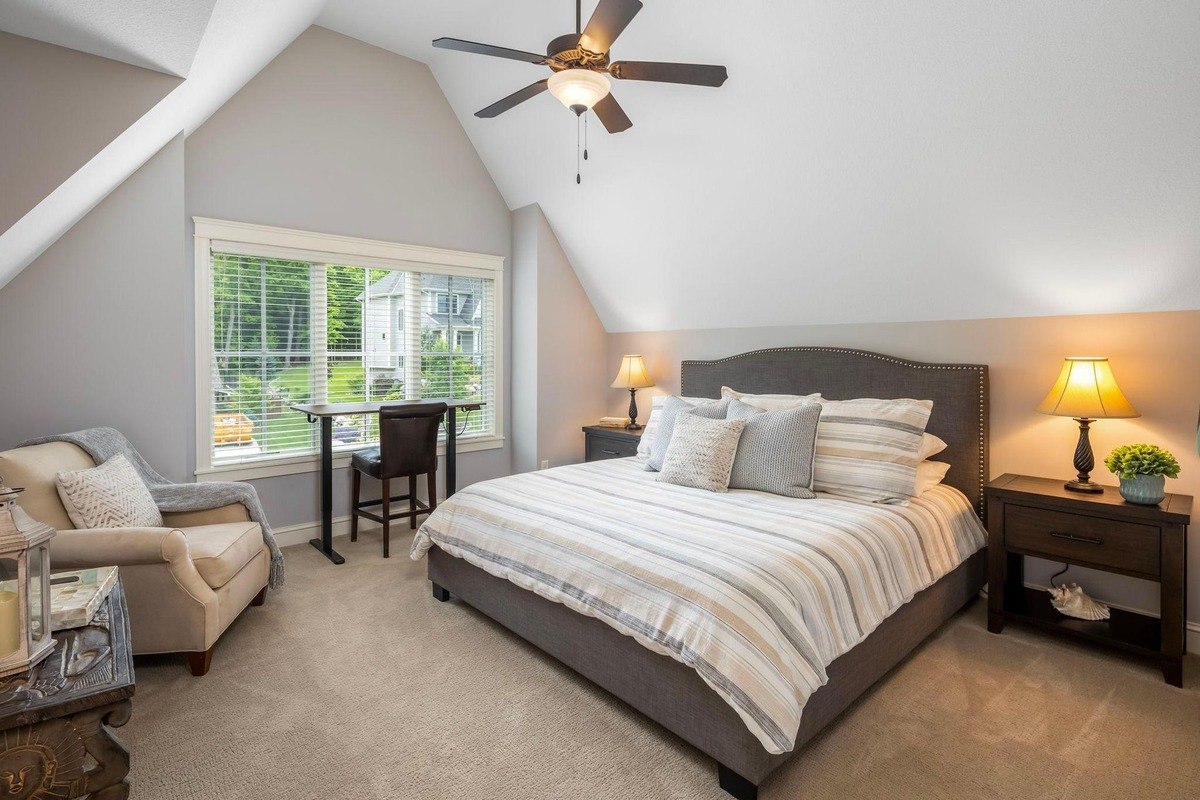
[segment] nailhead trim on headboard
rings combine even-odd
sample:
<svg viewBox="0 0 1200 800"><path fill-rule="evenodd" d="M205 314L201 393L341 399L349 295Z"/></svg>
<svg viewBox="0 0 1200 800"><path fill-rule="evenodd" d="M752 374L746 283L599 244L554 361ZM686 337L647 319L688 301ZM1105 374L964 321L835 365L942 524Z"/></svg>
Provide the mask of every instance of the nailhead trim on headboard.
<svg viewBox="0 0 1200 800"><path fill-rule="evenodd" d="M919 362L851 348L823 347L790 347L766 348L717 359L707 360L681 360L681 373L683 365L714 365L762 354L789 352L823 352L844 354L868 358L891 363L913 369L934 370L968 370L975 371L978 377L978 399L979 449L978 453L979 475L979 492L975 504L977 514L982 517L984 513L983 487L986 483L987 413L986 381L987 365L963 364L943 364Z"/></svg>

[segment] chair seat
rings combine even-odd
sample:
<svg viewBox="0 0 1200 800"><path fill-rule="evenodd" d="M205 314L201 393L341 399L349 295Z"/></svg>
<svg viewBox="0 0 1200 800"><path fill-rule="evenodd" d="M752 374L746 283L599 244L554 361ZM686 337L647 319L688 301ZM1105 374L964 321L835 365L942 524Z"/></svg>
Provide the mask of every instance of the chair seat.
<svg viewBox="0 0 1200 800"><path fill-rule="evenodd" d="M371 448L367 448L354 452L352 456L351 467L374 478L379 478L381 474L381 455L380 448L377 446Z"/></svg>
<svg viewBox="0 0 1200 800"><path fill-rule="evenodd" d="M265 547L260 526L254 522L235 522L180 528L188 543L188 550L197 572L212 589L219 589L227 583Z"/></svg>

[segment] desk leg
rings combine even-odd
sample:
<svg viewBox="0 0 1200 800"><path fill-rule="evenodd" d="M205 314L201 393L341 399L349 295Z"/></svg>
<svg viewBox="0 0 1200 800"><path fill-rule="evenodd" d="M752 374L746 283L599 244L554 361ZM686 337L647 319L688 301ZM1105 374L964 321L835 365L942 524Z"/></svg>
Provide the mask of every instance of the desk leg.
<svg viewBox="0 0 1200 800"><path fill-rule="evenodd" d="M455 407L448 407L446 416L447 426L445 485L445 495L447 499L455 493L456 489L456 440L457 434L456 411Z"/></svg>
<svg viewBox="0 0 1200 800"><path fill-rule="evenodd" d="M344 564L344 558L332 548L332 431L333 419L329 416L324 416L320 418L321 454L321 539L310 539L310 545L317 549L336 565Z"/></svg>

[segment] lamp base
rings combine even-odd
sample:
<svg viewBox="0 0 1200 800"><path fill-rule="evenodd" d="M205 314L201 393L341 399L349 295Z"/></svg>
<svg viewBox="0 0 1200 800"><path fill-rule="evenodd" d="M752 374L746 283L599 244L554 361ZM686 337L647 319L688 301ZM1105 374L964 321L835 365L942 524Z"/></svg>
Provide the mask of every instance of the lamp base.
<svg viewBox="0 0 1200 800"><path fill-rule="evenodd" d="M623 428L628 431L641 431L645 428L642 424L631 423Z"/></svg>
<svg viewBox="0 0 1200 800"><path fill-rule="evenodd" d="M1103 493L1105 487L1090 481L1069 481L1064 483L1064 488L1071 491L1086 493Z"/></svg>

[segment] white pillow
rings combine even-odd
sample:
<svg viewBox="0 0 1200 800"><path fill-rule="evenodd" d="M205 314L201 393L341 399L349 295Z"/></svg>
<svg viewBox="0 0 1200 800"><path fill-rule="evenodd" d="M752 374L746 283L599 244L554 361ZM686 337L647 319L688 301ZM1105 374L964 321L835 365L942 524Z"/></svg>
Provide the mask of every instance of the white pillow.
<svg viewBox="0 0 1200 800"><path fill-rule="evenodd" d="M885 400L864 398L844 401L820 400L822 411L817 433L813 490L873 502L907 501L914 493L919 452L925 427L932 410L932 401L908 399Z"/></svg>
<svg viewBox="0 0 1200 800"><path fill-rule="evenodd" d="M774 394L753 394L740 392L724 385L721 390L721 398L726 399L736 399L747 405L766 411L786 410L821 398L820 392L806 395Z"/></svg>
<svg viewBox="0 0 1200 800"><path fill-rule="evenodd" d="M926 432L923 436L920 449L917 456L919 461L923 461L945 450L948 446L946 442L933 434Z"/></svg>
<svg viewBox="0 0 1200 800"><path fill-rule="evenodd" d="M918 497L927 491L942 483L951 465L944 462L925 460L918 464L916 470L916 477L913 496Z"/></svg>
<svg viewBox="0 0 1200 800"><path fill-rule="evenodd" d="M657 436L662 419L662 406L670 395L657 395L652 398L651 413L645 424L637 449L637 457L644 461L648 459L652 449L654 441ZM679 397L690 405L695 406L705 403L713 402L713 398Z"/></svg>
<svg viewBox="0 0 1200 800"><path fill-rule="evenodd" d="M162 527L163 519L146 485L124 454L118 454L97 467L77 471L59 472L56 476L56 484L59 496L72 523L78 529L148 527Z"/></svg>

